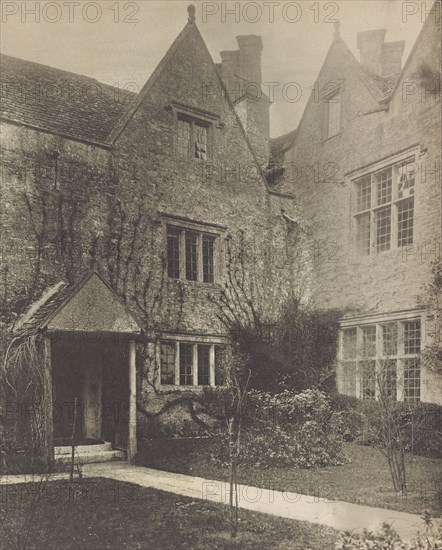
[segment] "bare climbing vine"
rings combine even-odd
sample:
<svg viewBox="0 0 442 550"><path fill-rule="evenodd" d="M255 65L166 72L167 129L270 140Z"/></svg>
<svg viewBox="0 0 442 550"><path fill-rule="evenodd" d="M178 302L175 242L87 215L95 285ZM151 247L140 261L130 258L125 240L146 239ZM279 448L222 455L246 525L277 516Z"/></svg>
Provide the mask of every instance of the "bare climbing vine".
<svg viewBox="0 0 442 550"><path fill-rule="evenodd" d="M8 424L8 429L13 430L15 437L11 437L4 433L0 443L0 452L2 456L2 469L6 471L8 464L9 457L15 449L8 448L9 443L14 440L16 446L21 440L21 447L28 449L32 468L42 459L45 440L44 421L45 408L43 384L42 359L43 349L41 336L34 334L23 337L15 337L7 343L4 339L1 351L0 376L0 392L7 406L6 414L12 418L13 422Z"/></svg>
<svg viewBox="0 0 442 550"><path fill-rule="evenodd" d="M22 201L31 232L30 245L34 253L24 268L29 281L15 286L15 295L5 296L3 318L10 320L21 314L44 289L64 279L71 284L91 268L99 269L108 280L114 290L136 315L151 340L138 373L145 383L158 394L164 394L158 383L159 368L156 350L155 333L166 325L179 328L184 318L188 287L180 281L174 281L173 287L166 289L166 260L157 205L139 182L139 174L128 171L124 174L115 170L113 159L96 166L60 148L56 151L44 150L32 156L22 143L21 157L26 159L26 167L16 165L17 159L11 160L10 169L21 183L17 201ZM239 323L246 326L263 326L274 318L281 306L281 299L298 291L301 269L297 269L296 245L301 232L280 220L283 229L275 240L274 227L263 227L264 234L255 241L242 230L226 239L224 261L227 281L221 291L215 290L208 299L217 306L217 316L225 330ZM208 429L201 417L207 413L198 395L188 391L183 398L170 400L166 407L156 413L145 412L146 416L160 416L175 406L185 406L198 427ZM277 242L281 245L276 253L262 243ZM9 271L4 276L16 276Z"/></svg>

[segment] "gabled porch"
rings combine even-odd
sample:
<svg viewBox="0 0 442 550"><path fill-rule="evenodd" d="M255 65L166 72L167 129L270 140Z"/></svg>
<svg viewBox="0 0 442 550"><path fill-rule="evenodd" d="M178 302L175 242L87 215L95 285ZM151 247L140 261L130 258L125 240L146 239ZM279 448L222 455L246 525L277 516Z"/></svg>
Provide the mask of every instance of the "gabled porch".
<svg viewBox="0 0 442 550"><path fill-rule="evenodd" d="M80 463L124 459L132 461L137 451L136 428L136 343L143 331L126 306L97 272L92 272L76 284L71 286L61 283L52 288L20 319L15 328L16 333L39 330L44 339L43 367L44 375L44 459L48 464L70 462L73 443L75 447L75 462Z"/></svg>

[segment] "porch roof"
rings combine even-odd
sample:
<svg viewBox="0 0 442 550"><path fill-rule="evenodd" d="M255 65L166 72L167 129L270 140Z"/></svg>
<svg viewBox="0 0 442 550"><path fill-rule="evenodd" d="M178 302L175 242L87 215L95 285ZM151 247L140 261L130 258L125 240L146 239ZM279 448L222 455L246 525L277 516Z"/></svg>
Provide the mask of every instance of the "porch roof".
<svg viewBox="0 0 442 550"><path fill-rule="evenodd" d="M29 309L18 321L13 328L16 336L29 335L45 329L50 332L61 331L72 331L102 333L117 333L135 335L141 335L142 329L127 307L118 297L109 285L97 272L93 271L77 283L71 286L61 282L51 288L36 302Z"/></svg>

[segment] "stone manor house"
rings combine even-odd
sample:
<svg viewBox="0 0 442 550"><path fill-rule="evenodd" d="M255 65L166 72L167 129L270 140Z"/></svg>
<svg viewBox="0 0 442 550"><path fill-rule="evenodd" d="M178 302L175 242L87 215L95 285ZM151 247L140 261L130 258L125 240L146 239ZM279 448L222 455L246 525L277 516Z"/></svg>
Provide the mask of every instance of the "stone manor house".
<svg viewBox="0 0 442 550"><path fill-rule="evenodd" d="M75 401L86 412L76 430L83 441L106 440L132 457L137 451L137 418L142 410L154 412L178 394L224 384L229 319L249 315L246 305L253 299L267 318L290 296L309 295L320 308L342 309L337 381L340 392L368 399L377 399L376 372L386 365L388 392L399 400L442 403L441 379L422 361L422 352L439 344L440 320L434 265L440 257L440 23L429 17L404 67L402 63L403 42L385 42L385 30L364 31L356 36L361 60L357 61L335 28L335 35L299 126L287 135L269 139L269 98L255 90L262 81L260 36L237 36L238 50L221 52L221 63L214 64L197 26L191 7L188 21L140 92L134 95L90 78L15 58L1 55L2 337L14 338L7 351L10 358L23 342L39 341L41 377L43 451L47 459L71 437L72 417L63 408ZM119 400L132 411L128 422L102 412Z"/></svg>
<svg viewBox="0 0 442 550"><path fill-rule="evenodd" d="M386 389L399 400L442 403L441 380L432 374L433 361L421 361L418 355L432 349L436 364L441 332L440 299L441 286L440 273L435 273L434 266L440 259L441 235L440 137L440 9L436 2L405 64L402 68L403 41L385 42L385 29L364 31L357 35L360 63L356 60L336 29L335 36L319 74L312 94L296 131L272 141L273 189L293 194L302 219L310 229L314 245L311 284L322 308L342 307L345 312L341 325L338 361L338 388L343 393L369 399L377 398L376 373L382 368Z"/></svg>

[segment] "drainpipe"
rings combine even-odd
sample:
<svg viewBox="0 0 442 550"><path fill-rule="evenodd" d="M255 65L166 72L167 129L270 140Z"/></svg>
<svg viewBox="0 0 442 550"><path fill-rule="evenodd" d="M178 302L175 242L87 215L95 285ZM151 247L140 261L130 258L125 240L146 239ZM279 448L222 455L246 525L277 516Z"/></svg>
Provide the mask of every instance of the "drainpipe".
<svg viewBox="0 0 442 550"><path fill-rule="evenodd" d="M127 456L128 462L132 462L137 452L136 423L136 344L135 340L130 340L129 345L129 411L128 420L129 424L128 429L128 439Z"/></svg>

